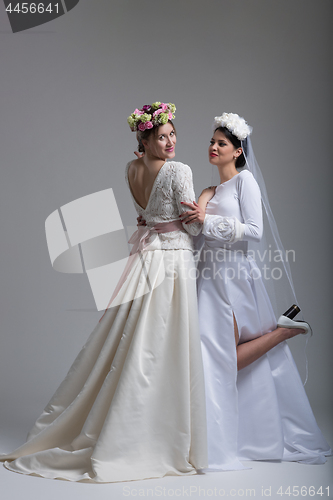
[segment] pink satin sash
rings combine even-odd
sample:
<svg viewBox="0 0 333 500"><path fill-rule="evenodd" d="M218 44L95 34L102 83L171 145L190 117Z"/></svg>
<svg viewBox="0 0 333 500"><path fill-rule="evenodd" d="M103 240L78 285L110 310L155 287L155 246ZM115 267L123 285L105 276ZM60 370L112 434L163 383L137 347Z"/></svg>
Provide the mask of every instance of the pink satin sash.
<svg viewBox="0 0 333 500"><path fill-rule="evenodd" d="M134 264L139 257L139 253L145 250L149 244L149 239L153 233L164 233L181 230L185 231L180 220L176 220L163 223L159 223L149 229L145 226L139 226L137 230L132 235L128 242L133 245L129 257L122 275L115 289L106 309L99 321L99 323L102 319L125 282Z"/></svg>

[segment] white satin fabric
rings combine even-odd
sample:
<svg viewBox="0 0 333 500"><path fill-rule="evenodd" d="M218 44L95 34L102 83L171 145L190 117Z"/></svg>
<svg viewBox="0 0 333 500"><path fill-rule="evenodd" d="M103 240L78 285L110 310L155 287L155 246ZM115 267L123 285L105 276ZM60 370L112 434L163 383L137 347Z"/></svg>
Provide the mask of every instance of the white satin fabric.
<svg viewBox="0 0 333 500"><path fill-rule="evenodd" d="M286 342L280 344L252 364L237 373L237 362L234 332L233 313L238 326L240 342L245 342L260 336L276 328L276 319L257 265L247 251L247 240L260 237L262 226L260 192L251 173L244 171L217 188L215 195L207 206L207 214L217 215L214 228L214 217L208 217L209 223L204 225L205 241L198 268L199 272L198 286L199 316L205 377L208 433L208 452L209 468L226 470L245 468L239 460L263 460L276 459L300 461L319 464L325 462L325 456L332 453L317 425L295 364ZM243 240L230 245L234 236L231 231L225 231L225 221L235 217L245 226ZM224 225L221 229L221 218Z"/></svg>
<svg viewBox="0 0 333 500"><path fill-rule="evenodd" d="M159 249L162 245L153 244L135 262L117 297L122 304L107 310L77 357L64 380L29 433L27 442L9 454L0 456L8 469L16 472L72 481L110 482L162 477L166 475L188 475L207 466L207 446L204 381L198 322L195 267L191 237L184 230L169 232L168 249ZM149 202L144 212L145 218L149 218L151 205L154 218L165 221L174 219L175 207L184 199L194 199L191 171L187 166L173 162L170 166L166 163L158 173ZM153 204L158 198L162 216L158 217L158 203ZM169 187L168 191L158 188L161 183ZM192 231L196 233L201 229L193 227ZM170 206L169 220L166 212ZM189 249L181 249L185 243ZM154 235L155 244L159 236Z"/></svg>
<svg viewBox="0 0 333 500"><path fill-rule="evenodd" d="M36 474L49 478L60 478L72 481L89 480L97 482L113 482L158 477L171 474L192 474L207 465L207 451L204 385L197 313L194 265L192 252L179 250L158 250L146 252L144 261L152 286L154 278L160 280L159 274L166 275L162 283L150 293L117 307L108 310L102 320L95 328L73 364L64 380L29 433L27 442L10 454L1 457L8 469L25 474ZM127 293L133 297L133 286L137 291L146 285L140 259L125 284Z"/></svg>

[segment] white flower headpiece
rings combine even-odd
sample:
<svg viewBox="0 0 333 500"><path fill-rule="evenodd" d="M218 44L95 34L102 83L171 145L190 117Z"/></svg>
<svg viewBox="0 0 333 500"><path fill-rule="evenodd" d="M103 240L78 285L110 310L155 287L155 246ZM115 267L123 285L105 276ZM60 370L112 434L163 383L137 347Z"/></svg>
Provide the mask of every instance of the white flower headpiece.
<svg viewBox="0 0 333 500"><path fill-rule="evenodd" d="M215 129L221 126L226 128L234 135L240 140L244 140L247 136L251 134L253 128L247 124L244 118L241 117L237 114L231 113L223 113L222 116L218 116L214 118L213 129Z"/></svg>

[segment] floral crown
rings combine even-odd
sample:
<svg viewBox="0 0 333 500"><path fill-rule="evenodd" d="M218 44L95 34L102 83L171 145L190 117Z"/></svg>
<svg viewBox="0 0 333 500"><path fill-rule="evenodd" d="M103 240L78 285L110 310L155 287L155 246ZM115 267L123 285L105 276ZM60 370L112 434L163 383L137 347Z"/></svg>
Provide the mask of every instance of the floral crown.
<svg viewBox="0 0 333 500"><path fill-rule="evenodd" d="M128 117L127 121L132 131L143 131L161 125L166 124L170 120L174 119L175 117L174 113L176 109L175 105L171 103L167 103L156 102L151 105L146 105L141 109L135 109L133 113Z"/></svg>
<svg viewBox="0 0 333 500"><path fill-rule="evenodd" d="M223 127L227 128L230 132L240 140L244 140L247 136L251 134L253 128L247 124L244 118L240 117L238 114L230 113L223 113L222 116L216 117L214 118L213 127L214 130L219 127Z"/></svg>

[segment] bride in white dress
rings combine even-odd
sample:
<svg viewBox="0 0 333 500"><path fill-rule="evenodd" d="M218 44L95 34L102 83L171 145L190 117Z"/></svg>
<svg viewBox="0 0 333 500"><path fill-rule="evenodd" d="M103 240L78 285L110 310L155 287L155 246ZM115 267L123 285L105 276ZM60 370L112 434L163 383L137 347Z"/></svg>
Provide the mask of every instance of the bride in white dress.
<svg viewBox="0 0 333 500"><path fill-rule="evenodd" d="M251 169L249 136L251 129L239 115L225 113L214 120L214 133L209 146L209 161L218 168L221 183L217 187L205 188L197 203L187 204L191 209L181 217L189 225L197 220L203 222L204 243L198 267L198 295L200 328L202 343L207 405L208 443L208 459L210 469L243 469L242 460L263 460L278 459L318 464L326 462L325 456L331 454L330 448L318 428L294 361L287 345L286 340L308 329L307 323L297 323L282 316L277 320L258 267L248 250L249 245L262 239L263 227L262 194ZM270 213L268 200L266 196L263 201L266 212ZM260 171L253 168L259 179ZM236 170L246 164L247 169ZM262 181L262 191L266 192Z"/></svg>
<svg viewBox="0 0 333 500"><path fill-rule="evenodd" d="M128 163L126 169L126 178L139 218L144 217L147 226L139 229L138 252L117 295L118 304L108 308L74 362L67 375L29 433L27 442L12 452L1 456L7 468L15 472L76 481L107 482L134 480L171 475L195 474L197 469L207 467L207 447L204 384L198 320L192 237L201 231L201 224L182 225L178 217L185 209L180 202L195 200L190 167L172 159L175 155L176 134L172 121L175 108L173 104L155 103L134 112L128 119L131 129L137 131L140 149L145 151L145 156Z"/></svg>

